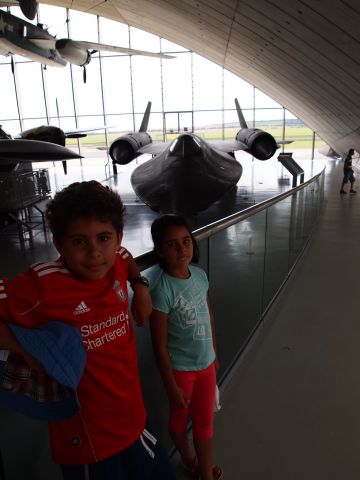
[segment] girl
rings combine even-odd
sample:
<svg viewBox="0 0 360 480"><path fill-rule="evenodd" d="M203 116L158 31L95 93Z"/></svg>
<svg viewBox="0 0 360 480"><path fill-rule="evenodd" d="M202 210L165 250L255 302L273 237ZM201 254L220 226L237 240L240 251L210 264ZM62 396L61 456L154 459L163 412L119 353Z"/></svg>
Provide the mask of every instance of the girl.
<svg viewBox="0 0 360 480"><path fill-rule="evenodd" d="M195 240L185 219L178 215L168 214L155 219L151 228L154 249L163 272L152 290L153 310L151 317L151 328L154 350L158 365L169 399L170 406L169 427L171 437L180 454L185 467L193 475L200 476L201 480L216 480L222 477L222 469L213 464L212 440L213 434L213 418L217 368L214 323L208 300L208 282L205 272L190 263L198 260L199 250ZM196 455L191 450L187 435L187 425L190 415L192 420L193 438Z"/></svg>

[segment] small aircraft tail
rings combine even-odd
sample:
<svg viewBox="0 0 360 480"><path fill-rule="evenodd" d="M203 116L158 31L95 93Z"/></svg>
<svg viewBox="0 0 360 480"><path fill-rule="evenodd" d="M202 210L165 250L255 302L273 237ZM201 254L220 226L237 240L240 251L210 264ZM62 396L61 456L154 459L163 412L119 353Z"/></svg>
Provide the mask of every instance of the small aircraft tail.
<svg viewBox="0 0 360 480"><path fill-rule="evenodd" d="M139 132L145 132L147 131L150 115L150 114L152 103L153 102L149 101L146 108L142 122L140 127Z"/></svg>
<svg viewBox="0 0 360 480"><path fill-rule="evenodd" d="M235 103L238 116L241 128L245 128L247 129L248 127L243 114L237 98L235 98Z"/></svg>

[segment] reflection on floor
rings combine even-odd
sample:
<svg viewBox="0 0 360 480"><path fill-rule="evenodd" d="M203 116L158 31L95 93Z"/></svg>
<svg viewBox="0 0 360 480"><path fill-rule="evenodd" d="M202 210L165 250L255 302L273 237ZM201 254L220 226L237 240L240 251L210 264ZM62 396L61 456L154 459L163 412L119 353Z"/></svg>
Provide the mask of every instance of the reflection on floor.
<svg viewBox="0 0 360 480"><path fill-rule="evenodd" d="M64 175L61 162L46 164L33 164L34 168L49 168L50 179L52 194L73 182L95 179L119 191L127 209L127 215L123 243L135 256L150 250L152 246L150 231L151 222L159 215L147 206L138 200L132 189L130 181L131 172L139 163L148 160L144 158L126 166L118 166L118 175L113 177L112 166L107 164L107 158L90 158L80 160L68 161L68 174ZM254 160L244 152L240 152L236 156L243 166L243 173L237 186L206 210L190 219L194 229L201 227L289 189L292 184L292 177L275 158L265 162ZM34 237L33 248L29 248L28 244L22 249L16 236L0 236L1 259L0 276L6 276L11 277L23 270L32 262L57 258L57 253L52 244L50 235L44 235L40 226ZM317 172L321 166L321 162L307 160L310 152L294 152L293 157L305 169L305 181Z"/></svg>

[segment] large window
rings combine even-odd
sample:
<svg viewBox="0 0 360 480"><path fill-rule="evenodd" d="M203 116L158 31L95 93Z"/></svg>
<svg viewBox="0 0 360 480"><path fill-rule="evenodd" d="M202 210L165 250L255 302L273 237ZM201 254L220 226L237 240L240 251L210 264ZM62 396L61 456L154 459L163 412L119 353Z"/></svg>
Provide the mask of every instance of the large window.
<svg viewBox="0 0 360 480"><path fill-rule="evenodd" d="M270 131L277 139L288 138L294 140L293 148L311 148L314 137L313 133L275 101L256 88L211 62L169 41L126 25L80 12L41 4L39 8L38 19L50 33L58 38L69 38L170 54L177 57L171 60L109 52L92 52L92 59L86 67L86 83L84 83L84 68L68 64L63 68L45 67L18 56L14 57L15 67L13 75L9 57L0 56L0 70L3 95L0 122L8 132L14 134L24 129L44 124L58 125L65 130L111 125L113 135L139 128L143 113L148 101L152 102L149 130L158 132L156 140L168 139L184 131L193 131L206 138L233 138L239 128L239 120L235 109L234 98L238 99L249 127L257 127ZM81 139L79 144L97 146L105 143L105 131L95 133L93 141ZM18 7L11 7L10 12L17 16L23 17ZM98 155L103 157L107 154L99 151ZM322 141L316 138L316 146Z"/></svg>

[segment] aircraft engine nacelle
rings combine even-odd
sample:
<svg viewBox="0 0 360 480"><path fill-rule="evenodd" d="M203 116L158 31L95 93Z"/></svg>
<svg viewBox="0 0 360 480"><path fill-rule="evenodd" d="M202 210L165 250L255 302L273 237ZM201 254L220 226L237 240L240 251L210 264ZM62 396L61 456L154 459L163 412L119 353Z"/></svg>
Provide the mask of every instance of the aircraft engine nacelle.
<svg viewBox="0 0 360 480"><path fill-rule="evenodd" d="M41 126L33 128L23 131L14 138L20 138L28 140L34 140L57 144L58 145L65 146L66 136L62 129L54 126Z"/></svg>
<svg viewBox="0 0 360 480"><path fill-rule="evenodd" d="M138 152L139 148L143 147L153 142L150 135L146 132L135 132L126 134L116 139L111 145L109 150L109 154L113 162L113 163L120 164L124 165L129 163L140 155L142 154L142 152Z"/></svg>
<svg viewBox="0 0 360 480"><path fill-rule="evenodd" d="M256 158L260 160L266 160L272 157L277 149L277 143L272 135L259 129L246 129L244 128L239 131L236 136L236 140L241 142L248 146L247 151L253 155Z"/></svg>
<svg viewBox="0 0 360 480"><path fill-rule="evenodd" d="M75 42L70 39L58 39L55 45L56 49L63 59L72 64L80 66L84 66L90 63L91 59L91 54L87 49L76 46Z"/></svg>

